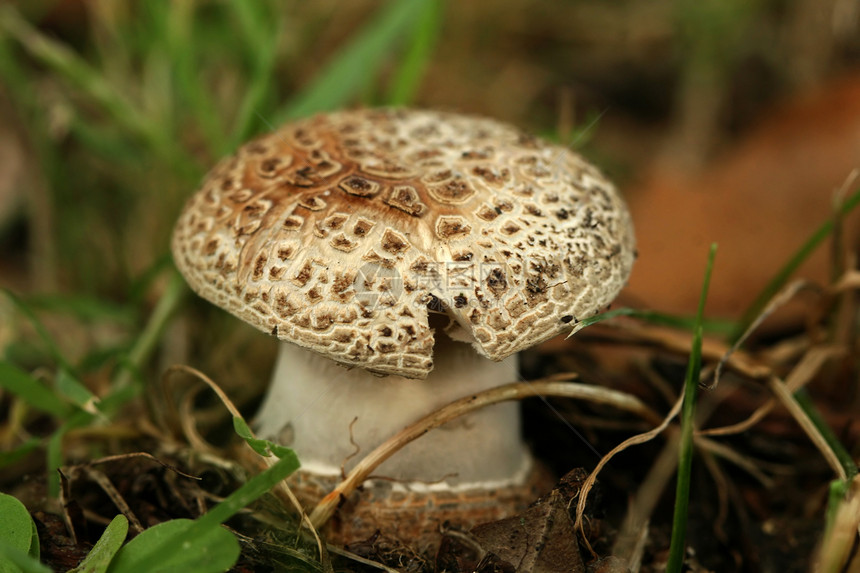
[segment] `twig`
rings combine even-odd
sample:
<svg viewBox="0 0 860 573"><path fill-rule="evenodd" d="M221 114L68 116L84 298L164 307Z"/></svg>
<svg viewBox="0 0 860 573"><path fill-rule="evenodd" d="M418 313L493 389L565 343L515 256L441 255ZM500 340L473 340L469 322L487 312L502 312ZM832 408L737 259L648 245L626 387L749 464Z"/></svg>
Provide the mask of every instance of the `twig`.
<svg viewBox="0 0 860 573"><path fill-rule="evenodd" d="M584 529L583 517L588 494L593 487L598 475L605 465L618 453L627 449L632 446L650 441L666 429L671 421L677 416L683 403L684 395L683 391L666 417L660 422L658 426L647 432L633 436L615 447L600 460L595 468L583 483L577 504L576 517L574 527L579 529L581 534L581 540L595 557L597 556L587 539Z"/></svg>
<svg viewBox="0 0 860 573"><path fill-rule="evenodd" d="M588 400L613 406L637 414L650 421L660 420L659 416L637 398L628 394L600 387L577 383L552 380L540 380L526 383L512 383L469 396L453 402L426 416L399 432L364 457L339 485L321 500L311 513L310 520L317 529L325 524L333 514L341 500L349 495L370 476L373 470L408 443L453 419L488 405L509 400L519 400L534 396L554 396Z"/></svg>

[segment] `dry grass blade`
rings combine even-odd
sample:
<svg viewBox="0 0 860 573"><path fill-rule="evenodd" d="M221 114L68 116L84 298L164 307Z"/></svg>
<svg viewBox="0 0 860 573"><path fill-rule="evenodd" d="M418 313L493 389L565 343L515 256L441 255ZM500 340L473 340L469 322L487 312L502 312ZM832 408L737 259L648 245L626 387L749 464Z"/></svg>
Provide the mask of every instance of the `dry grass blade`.
<svg viewBox="0 0 860 573"><path fill-rule="evenodd" d="M611 555L624 559L631 573L636 573L640 567L648 530L647 526L657 503L671 478L677 470L678 442L678 435L676 431L668 435L666 444L660 454L655 460L630 503L625 519L611 551Z"/></svg>
<svg viewBox="0 0 860 573"><path fill-rule="evenodd" d="M342 556L359 563L384 571L387 573L399 573L399 571L391 568L383 564L360 556L343 548L328 544L327 547L330 552Z"/></svg>
<svg viewBox="0 0 860 573"><path fill-rule="evenodd" d="M769 381L769 386L779 400L794 418L822 454L839 479L846 480L848 476L838 457L820 431L794 397L792 392L782 380L774 375Z"/></svg>
<svg viewBox="0 0 860 573"><path fill-rule="evenodd" d="M648 442L663 432L678 414L683 404L684 396L683 391L666 417L660 422L658 426L647 432L629 438L614 448L602 458L583 484L578 498L576 516L574 527L580 530L582 540L592 555L597 556L587 539L584 529L583 518L588 494L593 487L598 475L605 465L618 453L636 445Z"/></svg>
<svg viewBox="0 0 860 573"><path fill-rule="evenodd" d="M701 436L696 436L694 439L697 446L708 452L716 455L733 463L746 471L766 488L771 488L774 484L772 479L760 471L753 460L740 454L726 445L720 443Z"/></svg>
<svg viewBox="0 0 860 573"><path fill-rule="evenodd" d="M790 392L795 392L809 383L827 361L833 358L844 354L845 350L841 347L827 346L820 346L809 349L801 360L786 379L785 384ZM718 436L735 434L746 431L761 420L772 410L776 403L775 399L771 399L755 410L747 419L733 425L703 430L696 433L701 436Z"/></svg>
<svg viewBox="0 0 860 573"><path fill-rule="evenodd" d="M521 383L513 383L498 387L457 400L422 418L387 440L362 459L338 486L321 500L311 514L311 522L317 527L322 527L334 513L341 499L349 495L368 478L378 466L407 444L429 431L470 412L495 403L538 396L549 396L581 399L613 406L638 415L650 421L659 420L659 416L637 398L628 394L596 386L570 382L561 382L554 378Z"/></svg>
<svg viewBox="0 0 860 573"><path fill-rule="evenodd" d="M846 571L845 566L850 556L852 549L860 536L860 475L854 477L847 495L840 504L832 524L828 528L823 541L819 549L814 570L824 573ZM860 567L860 551L858 551L847 571L853 573Z"/></svg>
<svg viewBox="0 0 860 573"><path fill-rule="evenodd" d="M709 451L704 451L700 453L704 464L714 481L718 499L717 507L718 511L714 520L713 529L716 537L723 542L727 541L727 537L724 526L728 517L729 503L729 493L732 483L715 458Z"/></svg>
<svg viewBox="0 0 860 573"><path fill-rule="evenodd" d="M230 399L216 383L203 373L196 369L185 365L174 365L167 369L164 376L165 384L171 379L171 375L177 372L183 372L205 383L218 397L232 415L244 420L242 415ZM279 485L279 491L285 496L300 515L302 523L312 534L316 542L321 557L326 555L324 546L316 528L308 517L300 503L284 480ZM275 464L276 460L272 456L260 458L269 468Z"/></svg>
<svg viewBox="0 0 860 573"><path fill-rule="evenodd" d="M749 326L724 354L717 364L713 374L713 380L707 388L712 389L718 385L723 368L746 340L767 318L777 310L785 305L801 291L807 288L811 288L811 284L807 281L803 280L798 280L791 283L786 286L770 300L766 306L757 317L753 320Z"/></svg>
<svg viewBox="0 0 860 573"><path fill-rule="evenodd" d="M125 500L108 477L102 472L90 467L84 467L83 470L87 477L99 485L99 486L111 500L120 512L128 519L130 527L137 533L143 532L144 528L140 521L131 509Z"/></svg>
<svg viewBox="0 0 860 573"><path fill-rule="evenodd" d="M860 289L860 270L853 269L845 272L832 287L832 291L836 293L841 293L850 290Z"/></svg>
<svg viewBox="0 0 860 573"><path fill-rule="evenodd" d="M130 452L132 453L121 454L103 457L89 462L85 465L90 466L98 464L106 463L133 458L141 457L150 460L175 473L184 477L195 480L200 480L201 478L181 471L176 467L170 464L168 464L147 452Z"/></svg>
<svg viewBox="0 0 860 573"><path fill-rule="evenodd" d="M619 329L630 334L634 342L641 345L650 345L662 348L680 356L689 357L692 334L671 329L666 327L618 321L612 324ZM758 379L766 379L771 373L771 368L758 362L745 352L740 350L729 352L730 348L721 341L705 337L702 342L702 362L716 362L725 358L727 366L749 378Z"/></svg>
<svg viewBox="0 0 860 573"><path fill-rule="evenodd" d="M242 418L242 415L227 395L216 383L203 373L196 369L185 365L173 365L167 369L164 375L164 383L172 382L172 375L177 372L183 372L205 383L217 396L222 403L232 415ZM168 392L168 400L172 394Z"/></svg>
<svg viewBox="0 0 860 573"><path fill-rule="evenodd" d="M136 458L143 458L154 462L174 473L189 479L200 480L197 476L190 475L146 452L133 452L131 453L108 456L93 460L86 463L67 467L63 469L67 475L67 479L72 480L79 472L84 474L89 479L97 484L111 500L119 511L128 519L130 527L138 533L142 532L144 528L142 524L111 480L104 472L97 470L92 466Z"/></svg>
<svg viewBox="0 0 860 573"><path fill-rule="evenodd" d="M203 389L200 385L189 391L182 399L178 408L179 420L184 436L193 449L197 451L217 455L217 450L206 441L201 435L198 430L195 422L194 409L194 404L198 395Z"/></svg>

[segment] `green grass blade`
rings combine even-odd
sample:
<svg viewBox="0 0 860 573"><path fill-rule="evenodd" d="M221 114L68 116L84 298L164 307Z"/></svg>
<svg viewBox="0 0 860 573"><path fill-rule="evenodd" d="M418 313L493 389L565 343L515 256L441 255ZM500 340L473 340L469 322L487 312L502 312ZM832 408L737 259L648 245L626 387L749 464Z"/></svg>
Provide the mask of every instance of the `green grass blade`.
<svg viewBox="0 0 860 573"><path fill-rule="evenodd" d="M110 563L125 541L128 531L128 519L122 515L117 515L109 524L95 545L80 564L67 573L106 573Z"/></svg>
<svg viewBox="0 0 860 573"><path fill-rule="evenodd" d="M732 344L738 340L765 308L770 300L778 293L787 282L791 276L832 232L834 228L834 220L831 218L818 227L776 274L746 310L729 337L729 343ZM836 216L843 216L848 214L860 204L860 190L857 190L843 202Z"/></svg>
<svg viewBox="0 0 860 573"><path fill-rule="evenodd" d="M114 383L114 390L124 389L132 383L132 374L137 371L152 352L157 344L164 329L188 291L184 281L175 268L171 267L169 282L164 292L157 303L143 330L134 343L129 353L128 358L115 378Z"/></svg>
<svg viewBox="0 0 860 573"><path fill-rule="evenodd" d="M697 313L697 321L685 382L685 392L681 418L681 434L679 448L679 462L676 491L672 536L666 570L670 573L679 573L683 568L686 537L687 516L693 449L693 437L695 418L695 406L701 366L701 355L703 331L702 322L707 295L717 248L716 244L712 244L710 250Z"/></svg>
<svg viewBox="0 0 860 573"><path fill-rule="evenodd" d="M49 567L41 564L38 560L31 556L26 552L0 539L0 573L53 573Z"/></svg>
<svg viewBox="0 0 860 573"><path fill-rule="evenodd" d="M59 496L60 486L59 469L63 464L63 440L65 436L70 430L86 426L94 419L93 414L79 410L73 414L53 433L49 439L46 454L47 463L46 476L48 492L50 497L56 498Z"/></svg>
<svg viewBox="0 0 860 573"><path fill-rule="evenodd" d="M580 320L576 323L568 337L591 325L620 316L627 316L634 317L649 323L687 330L694 330L697 323L697 317L679 316L653 311L635 309L627 307L622 307ZM735 326L733 322L702 319L702 327L705 332L724 333Z"/></svg>
<svg viewBox="0 0 860 573"><path fill-rule="evenodd" d="M411 31L415 22L425 10L425 4L430 0L391 0L379 14L367 24L355 38L341 49L337 56L325 68L319 77L284 109L275 114L272 124L277 125L286 120L336 108L344 105L369 86L383 63L400 40Z"/></svg>
<svg viewBox="0 0 860 573"><path fill-rule="evenodd" d="M187 545L218 527L237 512L266 493L270 489L293 472L300 466L298 460L294 453L292 455L284 456L265 471L253 477L224 500L198 519L186 529L152 547L136 561L135 566L125 568L122 573L147 573L153 570L151 564L171 559Z"/></svg>
<svg viewBox="0 0 860 573"><path fill-rule="evenodd" d="M198 39L195 27L197 2L169 2L165 34L167 50L172 61L178 94L184 99L185 105L183 111L190 112L203 134L209 150L215 158L221 155L228 149L221 112L211 94L211 88L202 81L198 63ZM231 7L238 3L230 2ZM248 2L238 2L242 5Z"/></svg>
<svg viewBox="0 0 860 573"><path fill-rule="evenodd" d="M267 440L255 438L244 419L234 415L233 420L234 429L237 434L244 439L251 448L262 457L267 457L274 455L279 458L287 457L291 457L295 455L291 449Z"/></svg>
<svg viewBox="0 0 860 573"><path fill-rule="evenodd" d="M430 60L438 38L441 33L443 18L443 0L427 0L420 16L408 50L393 80L387 103L394 106L406 105L411 103Z"/></svg>
<svg viewBox="0 0 860 573"><path fill-rule="evenodd" d="M42 341L51 357L62 367L71 372L73 369L49 333L47 329L38 318L28 304L10 290L4 288L0 288L0 294L4 295L14 304L17 309L31 324L39 337Z"/></svg>
<svg viewBox="0 0 860 573"><path fill-rule="evenodd" d="M95 414L99 399L81 382L72 374L61 367L57 372L55 378L55 383L56 391L66 399L78 407L91 413Z"/></svg>
<svg viewBox="0 0 860 573"><path fill-rule="evenodd" d="M29 308L36 310L67 314L86 321L107 321L119 323L126 326L131 326L134 321L134 313L129 307L116 304L91 296L80 294L42 294L26 297L23 301Z"/></svg>
<svg viewBox="0 0 860 573"><path fill-rule="evenodd" d="M850 477L849 480L836 479L831 481L829 486L827 507L826 514L826 531L829 532L834 524L837 513L841 504L845 499L850 489ZM827 537L827 533L825 533L825 538Z"/></svg>
<svg viewBox="0 0 860 573"><path fill-rule="evenodd" d="M0 361L0 387L17 396L33 408L51 415L59 419L64 419L72 413L72 407L59 397L54 391L47 387L40 381L22 370L5 361Z"/></svg>
<svg viewBox="0 0 860 573"><path fill-rule="evenodd" d="M858 473L858 466L851 454L846 449L815 406L804 387L794 394L794 398L818 430L831 449L838 459L846 474L849 481Z"/></svg>
<svg viewBox="0 0 860 573"><path fill-rule="evenodd" d="M37 449L41 444L41 439L32 437L22 444L8 451L0 451L0 469L13 465L33 451Z"/></svg>
<svg viewBox="0 0 860 573"><path fill-rule="evenodd" d="M275 16L262 8L263 3L243 2L234 2L229 5L235 11L244 35L243 43L248 49L247 57L252 69L245 94L240 105L231 140L231 147L237 146L248 138L254 131L259 121L259 113L266 97L270 94L272 81L275 71L277 49L280 37L278 24L274 24Z"/></svg>
<svg viewBox="0 0 860 573"><path fill-rule="evenodd" d="M13 38L36 59L76 87L101 109L105 110L116 122L157 148L163 143L157 124L148 121L128 99L114 89L97 70L66 46L46 36L33 27L10 5L0 6L0 29Z"/></svg>

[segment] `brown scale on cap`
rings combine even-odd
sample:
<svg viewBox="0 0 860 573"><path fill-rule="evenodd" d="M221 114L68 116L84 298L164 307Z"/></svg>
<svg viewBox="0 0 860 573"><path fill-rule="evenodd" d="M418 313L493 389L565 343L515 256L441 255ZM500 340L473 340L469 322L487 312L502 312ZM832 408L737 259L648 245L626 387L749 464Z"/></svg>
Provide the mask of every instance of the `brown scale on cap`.
<svg viewBox="0 0 860 573"><path fill-rule="evenodd" d="M480 354L497 361L570 328L572 318L588 317L607 306L626 282L634 257L634 241L629 212L611 183L576 153L525 135L513 127L486 119L432 111L382 109L350 111L319 116L289 124L246 145L216 166L187 204L175 230L172 245L177 266L196 292L260 329L345 364L379 373L424 379L432 368L433 332L428 323L428 301L442 302L458 338L471 341Z"/></svg>

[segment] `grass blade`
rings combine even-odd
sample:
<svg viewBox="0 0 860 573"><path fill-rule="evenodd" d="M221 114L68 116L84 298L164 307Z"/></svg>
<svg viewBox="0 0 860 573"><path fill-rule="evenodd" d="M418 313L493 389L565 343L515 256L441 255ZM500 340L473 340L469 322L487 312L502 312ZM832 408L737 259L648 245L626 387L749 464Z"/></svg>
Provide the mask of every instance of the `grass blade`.
<svg viewBox="0 0 860 573"><path fill-rule="evenodd" d="M95 545L82 562L67 573L105 573L112 560L125 541L129 527L127 517L118 514L109 524Z"/></svg>
<svg viewBox="0 0 860 573"><path fill-rule="evenodd" d="M231 147L238 146L252 134L259 119L258 114L266 97L271 93L271 80L274 75L280 31L275 19L275 15L261 8L263 3L234 2L229 5L235 12L244 36L244 44L250 52L247 56L251 66L250 76L244 96L240 105L230 143ZM221 153L228 151L222 148Z"/></svg>
<svg viewBox="0 0 860 573"><path fill-rule="evenodd" d="M834 219L831 218L818 227L812 234L774 276L747 309L729 337L729 344L737 341L767 305L770 300L781 290L791 276L806 260L814 251L834 230ZM857 207L860 202L860 190L857 190L843 202L835 216L844 217Z"/></svg>
<svg viewBox="0 0 860 573"><path fill-rule="evenodd" d="M441 33L441 27L443 20L443 5L442 0L427 0L420 16L408 50L393 81L387 104L395 106L407 105L411 103L432 55L437 39Z"/></svg>
<svg viewBox="0 0 860 573"><path fill-rule="evenodd" d="M424 11L428 0L392 0L354 39L341 49L339 53L316 80L284 109L274 115L274 126L286 120L309 115L342 106L370 85L375 75L398 41L411 30L415 22Z"/></svg>
<svg viewBox="0 0 860 573"><path fill-rule="evenodd" d="M170 559L183 550L184 546L207 534L231 517L237 512L260 497L275 485L296 470L300 465L294 453L283 457L266 470L255 476L204 515L193 522L189 527L154 546L136 560L135 566L123 569L123 573L147 573L153 570L153 564Z"/></svg>
<svg viewBox="0 0 860 573"><path fill-rule="evenodd" d="M13 38L35 58L87 95L95 105L104 110L118 123L132 133L137 135L157 149L162 143L157 124L149 122L130 101L121 94L84 60L66 46L49 38L34 28L11 6L1 6L0 11L0 29Z"/></svg>
<svg viewBox="0 0 860 573"><path fill-rule="evenodd" d="M227 146L221 113L206 84L202 81L198 63L198 50L199 40L195 30L197 2L169 2L169 11L166 18L166 28L165 32L167 49L173 64L178 94L183 98L186 104L182 111L190 111L201 130L210 153L217 158L226 152ZM238 2L231 2L229 6L234 6Z"/></svg>
<svg viewBox="0 0 860 573"><path fill-rule="evenodd" d="M17 396L33 408L51 415L59 419L64 419L71 414L72 407L64 401L51 390L34 377L5 361L0 361L0 386L6 390Z"/></svg>
<svg viewBox="0 0 860 573"><path fill-rule="evenodd" d="M134 312L127 306L122 306L96 297L83 294L38 294L32 296L28 296L24 299L24 303L33 310L66 314L81 320L95 322L99 321L114 322L127 326L134 324Z"/></svg>
<svg viewBox="0 0 860 573"><path fill-rule="evenodd" d="M679 573L683 568L691 469L692 464L695 405L701 366L701 355L703 331L702 323L707 295L717 248L716 244L712 244L710 250L698 308L692 348L685 380L685 392L681 418L681 434L679 448L679 461L672 535L666 571L673 573Z"/></svg>
<svg viewBox="0 0 860 573"><path fill-rule="evenodd" d="M687 330L695 329L697 322L697 317L678 316L660 312L622 307L583 319L577 321L567 338L569 338L583 329L597 323L620 316L630 316L652 324L667 326ZM703 318L701 322L704 331L718 333L724 333L734 326L734 323L721 320L709 320Z"/></svg>
<svg viewBox="0 0 860 573"><path fill-rule="evenodd" d="M50 568L42 564L37 560L18 548L1 539L0 540L0 566L4 566L8 563L12 568L6 569L2 569L3 573L9 572L10 573L53 573Z"/></svg>
<svg viewBox="0 0 860 573"><path fill-rule="evenodd" d="M839 464L843 469L848 480L853 479L858 473L858 467L850 452L849 453L824 418L815 406L806 389L803 388L794 393L794 398L806 415L814 425L826 443L838 460Z"/></svg>
<svg viewBox="0 0 860 573"><path fill-rule="evenodd" d="M14 464L26 456L31 452L37 449L41 444L41 439L32 437L22 444L10 450L0 451L0 469L10 466Z"/></svg>
<svg viewBox="0 0 860 573"><path fill-rule="evenodd" d="M0 288L0 294L4 294L15 306L18 311L28 320L41 340L50 356L57 362L59 366L71 372L75 371L74 370L57 345L42 322L38 318L30 306L10 290L4 288Z"/></svg>
<svg viewBox="0 0 860 573"><path fill-rule="evenodd" d="M114 379L114 392L124 389L131 384L133 375L150 355L157 344L164 329L187 292L187 288L184 281L175 268L171 268L168 284L158 301L149 318L143 330L138 337L129 352L128 359Z"/></svg>
<svg viewBox="0 0 860 573"><path fill-rule="evenodd" d="M89 424L95 417L91 414L82 410L78 410L67 419L49 438L46 453L47 464L46 475L48 493L50 497L55 498L59 497L60 487L60 482L59 469L63 464L63 454L62 447L64 437L70 430L83 427Z"/></svg>

